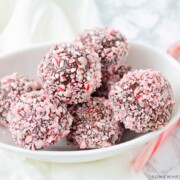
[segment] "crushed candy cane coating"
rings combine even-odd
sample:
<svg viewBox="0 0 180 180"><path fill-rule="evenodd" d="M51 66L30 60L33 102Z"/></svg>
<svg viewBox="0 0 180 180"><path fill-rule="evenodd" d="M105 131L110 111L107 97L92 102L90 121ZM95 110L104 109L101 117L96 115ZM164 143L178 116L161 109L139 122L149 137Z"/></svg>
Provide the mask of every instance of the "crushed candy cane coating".
<svg viewBox="0 0 180 180"><path fill-rule="evenodd" d="M41 87L40 83L37 81L33 79L30 79L21 75L17 73L14 73L5 77L0 80L0 124L5 125L3 126L8 126L9 124L10 119L7 118L7 114L11 108L12 101L13 103L17 97L24 93L40 89Z"/></svg>
<svg viewBox="0 0 180 180"><path fill-rule="evenodd" d="M95 97L90 100L86 103L75 105L71 108L70 112L74 117L74 121L71 130L70 134L67 136L68 140L76 145L82 149L100 148L104 147L108 147L113 145L119 142L124 131L124 129L121 123L120 122L116 122L113 118L113 113L111 105L108 101L103 98L99 98Z"/></svg>
<svg viewBox="0 0 180 180"><path fill-rule="evenodd" d="M174 101L172 89L168 81L162 73L148 69L149 70L138 70L131 72L127 73L121 80L113 85L109 94L109 98L112 102L115 114L116 121L117 119L124 123L125 128L138 132L143 132L143 133L152 131L157 130L165 126L169 122L174 105Z"/></svg>
<svg viewBox="0 0 180 180"><path fill-rule="evenodd" d="M94 97L106 97L104 98L108 99L108 95L112 85L117 82L127 73L133 69L129 66L123 65L121 66L117 69L118 70L113 73L115 74L109 75L111 74L107 74L102 77L102 85L91 95Z"/></svg>
<svg viewBox="0 0 180 180"><path fill-rule="evenodd" d="M83 102L90 98L90 95L100 86L101 82L101 68L100 59L97 53L90 49L80 43L62 43L54 46L50 51L45 57L43 61L39 64L38 73L43 85L51 99L52 99L58 104L62 102L69 104L74 104Z"/></svg>
<svg viewBox="0 0 180 180"><path fill-rule="evenodd" d="M12 137L15 143L20 147L32 150L40 149L51 145L59 141L60 137L65 137L69 132L69 130L72 124L73 118L67 110L66 106L62 103L61 106L57 107L51 103L48 97L43 90L39 91L34 91L21 95L17 101L13 104L12 111L8 115L12 119L10 125L10 130L12 134Z"/></svg>
<svg viewBox="0 0 180 180"><path fill-rule="evenodd" d="M123 65L126 58L128 54L129 46L126 37L117 30L112 29L107 27L105 28L99 28L86 30L79 35L76 39L76 41L79 41L88 46L96 51L101 59L101 67L102 75L107 73L112 74L122 65Z"/></svg>

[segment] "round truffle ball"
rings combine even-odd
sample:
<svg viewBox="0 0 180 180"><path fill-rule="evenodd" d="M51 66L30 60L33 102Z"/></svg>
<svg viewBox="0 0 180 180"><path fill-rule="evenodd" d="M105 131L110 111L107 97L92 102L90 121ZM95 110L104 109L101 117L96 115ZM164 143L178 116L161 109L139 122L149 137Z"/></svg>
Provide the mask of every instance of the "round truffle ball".
<svg viewBox="0 0 180 180"><path fill-rule="evenodd" d="M159 72L148 69L149 70L138 70L130 72L123 76L121 80L113 85L109 94L109 97L112 102L115 114L115 118L121 122L123 122L126 128L134 131L143 133L152 131L157 130L165 126L169 122L174 105L174 101L173 94L170 84L163 74Z"/></svg>
<svg viewBox="0 0 180 180"><path fill-rule="evenodd" d="M113 116L113 112L111 106L109 102L103 98L91 98L91 100L86 103L76 105L72 107L70 112L74 117L74 121L71 130L70 134L67 136L68 140L76 145L82 149L100 148L104 147L108 147L113 145L119 142L124 131L123 125L118 122L114 121Z"/></svg>
<svg viewBox="0 0 180 180"><path fill-rule="evenodd" d="M123 65L128 53L128 48L129 50L128 43L126 38L122 33L121 35L120 31L109 28L95 28L97 29L92 29L86 30L79 35L76 40L81 42L87 46L88 46L94 49L98 54L101 59L101 63L102 69L101 67L102 74L112 74L122 65Z"/></svg>
<svg viewBox="0 0 180 180"><path fill-rule="evenodd" d="M12 134L12 137L15 143L20 147L32 150L40 149L51 145L59 141L60 137L65 137L68 133L73 120L73 118L67 110L66 105L62 104L58 107L52 104L48 97L44 92L44 90L39 91L33 91L22 95L18 99L14 104L11 111L9 114L12 120L10 124L10 130Z"/></svg>
<svg viewBox="0 0 180 180"><path fill-rule="evenodd" d="M90 98L90 95L100 86L101 82L101 68L100 59L97 53L88 48L88 49L80 43L69 44L67 43L62 43L54 46L50 51L45 57L43 61L39 64L38 73L43 85L51 99L53 99L58 105L62 102L69 104L74 104L83 102Z"/></svg>
<svg viewBox="0 0 180 180"><path fill-rule="evenodd" d="M91 95L94 97L106 97L104 98L108 99L108 95L112 85L117 82L127 73L132 70L130 66L123 65L121 66L117 69L118 70L114 72L114 74L106 76L103 76L102 79L102 85Z"/></svg>
<svg viewBox="0 0 180 180"><path fill-rule="evenodd" d="M25 77L17 73L14 73L5 77L0 80L0 124L7 126L9 125L10 118L9 120L7 117L7 115L11 107L12 102L14 102L16 98L24 93L29 92L35 90L37 90L41 88L41 86L36 80Z"/></svg>

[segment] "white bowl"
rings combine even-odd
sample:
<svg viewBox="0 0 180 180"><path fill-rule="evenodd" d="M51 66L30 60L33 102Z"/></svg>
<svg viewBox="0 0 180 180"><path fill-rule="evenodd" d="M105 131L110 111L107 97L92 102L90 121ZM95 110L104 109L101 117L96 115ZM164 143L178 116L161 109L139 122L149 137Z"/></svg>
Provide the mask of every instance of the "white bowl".
<svg viewBox="0 0 180 180"><path fill-rule="evenodd" d="M36 151L32 151L20 148L15 145L12 140L8 129L4 127L0 127L0 149L1 149L23 155L23 156L31 158L45 161L58 162L66 162L70 163L75 162L84 162L97 160L105 158L116 155L120 153L124 152L151 140L157 136L168 128L177 121L180 116L180 110L179 112L180 104L180 65L174 59L167 55L153 48L148 46L135 43L131 43L131 47L128 58L127 63L136 69L145 69L149 68L160 71L166 75L172 86L176 102L176 103L171 120L164 128L158 131L145 134L139 134L128 131L125 133L122 143L106 148L90 150L78 150L66 145L65 138L60 143L56 145L43 150ZM13 72L18 72L32 77L36 77L37 66L50 47L50 44L45 44L32 47L16 52L9 54L4 55L0 57L0 78Z"/></svg>

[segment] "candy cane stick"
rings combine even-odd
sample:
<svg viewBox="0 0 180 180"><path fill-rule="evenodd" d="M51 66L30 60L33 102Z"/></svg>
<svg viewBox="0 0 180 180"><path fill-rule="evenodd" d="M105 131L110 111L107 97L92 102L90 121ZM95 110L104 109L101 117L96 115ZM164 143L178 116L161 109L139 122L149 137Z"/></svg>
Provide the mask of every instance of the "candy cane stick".
<svg viewBox="0 0 180 180"><path fill-rule="evenodd" d="M164 132L160 134L157 138L148 143L141 153L133 160L132 164L136 171L137 171L141 170L148 161L154 154L163 143L171 134L178 126L179 124L180 126L180 117L176 123L175 123L168 129Z"/></svg>
<svg viewBox="0 0 180 180"><path fill-rule="evenodd" d="M167 53L179 61L180 61L179 57L180 59L180 41L178 42L177 42L171 46L170 47L167 51Z"/></svg>

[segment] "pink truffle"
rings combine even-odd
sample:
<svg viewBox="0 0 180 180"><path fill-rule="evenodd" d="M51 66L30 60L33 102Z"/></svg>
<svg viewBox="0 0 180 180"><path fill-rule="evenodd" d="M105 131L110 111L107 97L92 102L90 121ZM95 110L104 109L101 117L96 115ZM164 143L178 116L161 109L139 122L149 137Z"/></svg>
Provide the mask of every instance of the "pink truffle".
<svg viewBox="0 0 180 180"><path fill-rule="evenodd" d="M143 133L152 131L157 130L165 126L169 122L174 105L174 101L173 94L170 84L163 74L159 72L148 69L149 70L138 70L131 72L127 73L121 80L113 85L109 94L109 97L112 102L115 114L116 121L117 119L124 123L125 128L138 132L142 132Z"/></svg>
<svg viewBox="0 0 180 180"><path fill-rule="evenodd" d="M61 103L61 106L57 107L51 103L49 99L42 89L41 91L34 91L24 94L15 102L11 112L8 116L10 116L12 120L10 124L10 130L12 134L12 137L15 143L20 147L32 150L40 149L51 145L59 141L60 137L65 137L68 133L73 120L73 118L67 110L65 105Z"/></svg>
<svg viewBox="0 0 180 180"><path fill-rule="evenodd" d="M91 95L94 97L106 97L104 98L108 99L108 95L112 85L117 82L121 79L122 79L123 76L130 71L131 71L131 67L129 66L124 65L120 66L117 70L117 71L114 72L114 74L106 76L103 76L102 79L102 85Z"/></svg>
<svg viewBox="0 0 180 180"><path fill-rule="evenodd" d="M123 65L128 53L128 48L129 50L128 43L126 38L122 33L121 35L120 31L109 28L95 28L97 29L92 29L86 30L79 35L76 40L82 42L83 44L92 48L96 51L101 59L101 63L102 69L101 67L102 74L107 73L112 74L122 65Z"/></svg>
<svg viewBox="0 0 180 180"><path fill-rule="evenodd" d="M119 142L124 131L124 129L122 125L118 122L114 121L113 116L113 112L111 106L109 102L103 98L91 98L91 100L86 103L76 105L71 108L71 113L74 117L74 121L71 130L70 134L67 137L69 141L80 147L80 149L86 149L97 148L108 147L113 145Z"/></svg>
<svg viewBox="0 0 180 180"><path fill-rule="evenodd" d="M101 67L100 60L98 56L95 52L88 48L88 49L80 43L69 44L67 43L62 43L54 46L50 51L45 57L43 61L39 64L38 73L43 85L51 99L53 99L58 105L62 102L69 104L74 104L83 102L90 98L90 95L100 86L101 82Z"/></svg>
<svg viewBox="0 0 180 180"><path fill-rule="evenodd" d="M10 119L7 119L7 115L11 107L11 103L19 96L24 93L29 92L35 90L37 90L41 88L41 86L37 81L33 79L29 79L17 73L14 73L5 77L0 80L0 124L7 126L9 125L9 123Z"/></svg>

